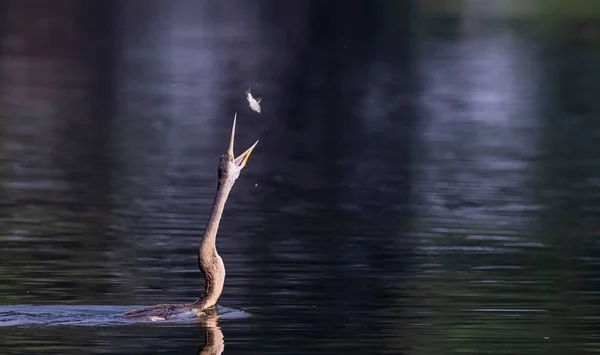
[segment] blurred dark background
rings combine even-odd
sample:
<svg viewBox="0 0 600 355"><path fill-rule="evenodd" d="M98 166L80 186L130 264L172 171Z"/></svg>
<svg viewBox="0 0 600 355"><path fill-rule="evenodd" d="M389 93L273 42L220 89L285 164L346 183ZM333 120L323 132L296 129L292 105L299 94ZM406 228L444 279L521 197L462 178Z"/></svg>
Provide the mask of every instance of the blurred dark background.
<svg viewBox="0 0 600 355"><path fill-rule="evenodd" d="M600 6L594 2L550 0L379 0L375 1L253 0L127 0L5 0L0 2L0 299L0 330L5 353L79 353L144 353L155 350L190 354L203 345L202 327L46 327L61 315L49 311L24 315L9 307L17 305L104 306L129 306L194 300L203 284L196 267L196 251L214 195L218 158L225 150L234 113L238 112L237 152L261 139L228 201L217 244L229 272L220 305L246 310L254 317L220 322L227 352L400 353L585 353L597 347L600 210L600 100ZM244 93L248 88L263 101L261 115L248 109Z"/></svg>

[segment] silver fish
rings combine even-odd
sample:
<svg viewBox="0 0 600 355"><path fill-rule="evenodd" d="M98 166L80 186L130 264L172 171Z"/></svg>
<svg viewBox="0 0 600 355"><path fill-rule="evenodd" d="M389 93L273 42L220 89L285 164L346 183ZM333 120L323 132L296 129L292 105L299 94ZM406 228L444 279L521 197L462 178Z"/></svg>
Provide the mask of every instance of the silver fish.
<svg viewBox="0 0 600 355"><path fill-rule="evenodd" d="M247 89L246 93L249 107L253 110L258 113L261 113L261 105L260 107L261 98L257 98L255 99L252 95L250 91L250 88Z"/></svg>

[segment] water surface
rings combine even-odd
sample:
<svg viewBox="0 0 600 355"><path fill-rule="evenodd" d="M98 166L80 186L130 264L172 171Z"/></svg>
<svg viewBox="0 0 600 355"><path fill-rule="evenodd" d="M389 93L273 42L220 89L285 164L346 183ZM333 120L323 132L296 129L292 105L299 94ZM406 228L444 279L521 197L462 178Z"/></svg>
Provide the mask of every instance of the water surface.
<svg viewBox="0 0 600 355"><path fill-rule="evenodd" d="M18 36L35 36L6 25L0 77L0 338L1 353L71 354L86 353L119 354L218 352L223 345L226 353L268 353L536 354L591 353L597 349L600 210L600 154L596 79L599 67L593 43L541 37L527 26L484 26L467 36L456 31L460 26L442 19L418 25L418 35L395 23L379 27L354 4L347 18L330 24L333 9L314 10L292 1L290 6L310 21L274 16L249 5L234 11L228 7L134 2L96 7L101 18L78 33L98 40L24 47ZM238 113L237 152L261 140L231 194L217 240L228 271L221 306L246 312L250 317L228 316L189 324L130 324L119 315L139 305L193 301L202 290L202 280L196 266L196 251L214 195L217 161L227 147L228 134L234 111ZM246 107L244 93L248 86L263 100L261 116ZM67 19L50 19L52 26L69 26ZM354 21L363 21L364 34L355 32Z"/></svg>

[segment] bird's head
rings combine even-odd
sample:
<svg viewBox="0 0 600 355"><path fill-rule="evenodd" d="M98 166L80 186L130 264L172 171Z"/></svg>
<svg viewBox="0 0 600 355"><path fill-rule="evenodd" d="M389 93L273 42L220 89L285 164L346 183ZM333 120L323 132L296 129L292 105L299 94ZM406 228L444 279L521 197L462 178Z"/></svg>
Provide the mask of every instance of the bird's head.
<svg viewBox="0 0 600 355"><path fill-rule="evenodd" d="M233 150L236 125L237 112L234 117L229 147L226 153L221 157L219 166L218 171L220 181L223 178L230 178L232 175L234 180L238 178L241 171L246 165L250 155L253 150L258 143L258 140L249 148L237 157L234 156Z"/></svg>

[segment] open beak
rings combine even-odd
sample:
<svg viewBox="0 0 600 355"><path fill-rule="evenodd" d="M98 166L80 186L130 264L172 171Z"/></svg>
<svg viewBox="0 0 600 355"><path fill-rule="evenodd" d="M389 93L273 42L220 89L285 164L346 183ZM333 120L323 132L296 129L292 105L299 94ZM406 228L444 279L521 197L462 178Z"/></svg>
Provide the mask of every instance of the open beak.
<svg viewBox="0 0 600 355"><path fill-rule="evenodd" d="M235 131L236 125L237 113L235 113L233 125L231 135L229 148L227 152L230 158L237 167L242 168L246 165L248 160L251 153L259 141L258 140L249 148L243 153L236 158L235 159L233 151Z"/></svg>

